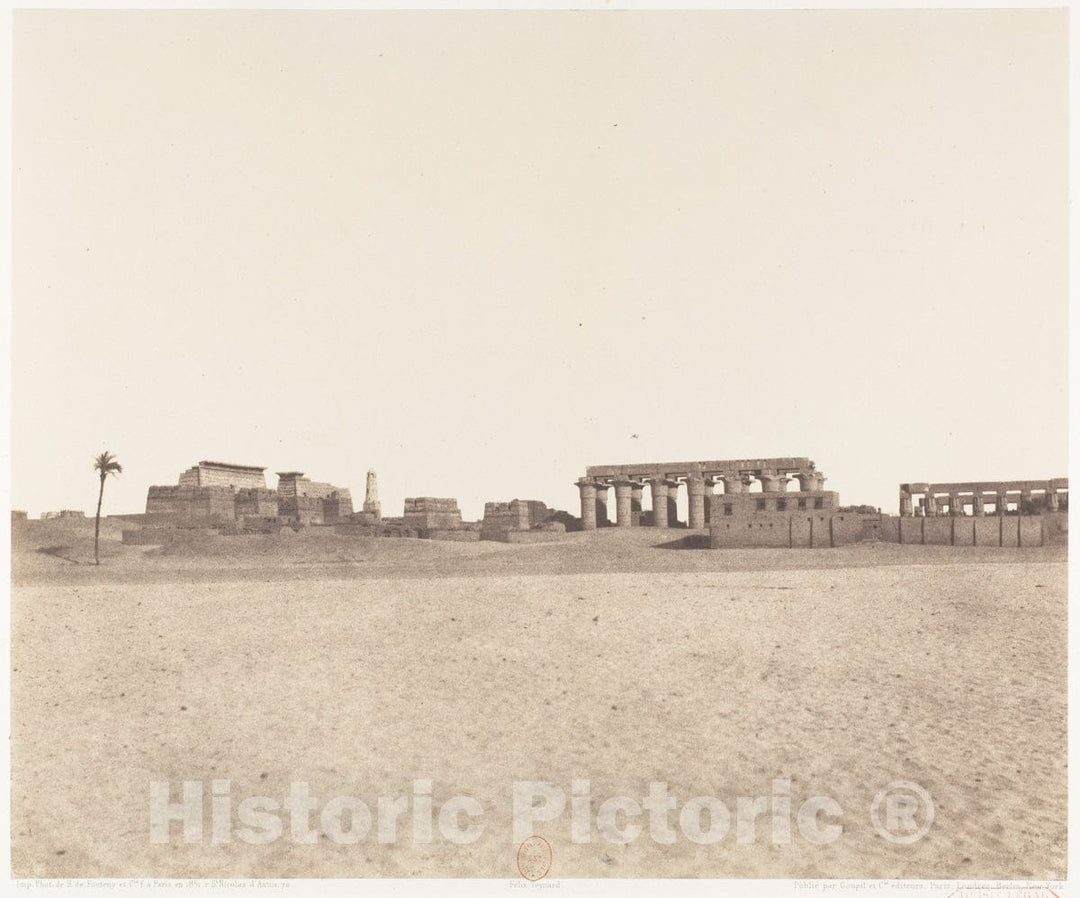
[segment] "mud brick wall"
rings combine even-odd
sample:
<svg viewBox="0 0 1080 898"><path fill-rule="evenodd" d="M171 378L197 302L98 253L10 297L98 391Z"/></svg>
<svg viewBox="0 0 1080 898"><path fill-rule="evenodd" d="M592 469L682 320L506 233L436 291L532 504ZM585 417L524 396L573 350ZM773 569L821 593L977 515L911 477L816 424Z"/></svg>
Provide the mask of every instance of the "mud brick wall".
<svg viewBox="0 0 1080 898"><path fill-rule="evenodd" d="M177 515L192 521L210 518L234 520L236 515L235 504L236 494L232 488L220 486L209 487L151 486L148 491L146 510L146 514L164 514Z"/></svg>
<svg viewBox="0 0 1080 898"><path fill-rule="evenodd" d="M945 516L882 516L882 539L913 545L937 545L1015 548L1067 543L1067 514L1059 512L1040 515Z"/></svg>
<svg viewBox="0 0 1080 898"><path fill-rule="evenodd" d="M461 515L456 498L417 497L404 499L403 523L408 527L423 530L447 530L460 529L462 522Z"/></svg>
<svg viewBox="0 0 1080 898"><path fill-rule="evenodd" d="M348 490L336 490L323 500L323 518L326 523L348 522L353 518L353 508L351 496Z"/></svg>
<svg viewBox="0 0 1080 898"><path fill-rule="evenodd" d="M277 495L275 491L267 489L242 489L236 492L235 503L235 514L238 518L243 516L262 517L275 517L278 513Z"/></svg>
<svg viewBox="0 0 1080 898"><path fill-rule="evenodd" d="M484 516L481 527L482 539L498 539L507 532L520 531L527 531L548 521L552 512L543 502L536 500L523 500L515 499L508 502L489 502L485 504Z"/></svg>
<svg viewBox="0 0 1080 898"><path fill-rule="evenodd" d="M757 512L741 517L731 516L712 521L710 527L710 547L715 548L826 548L857 543L866 538L874 538L874 527L867 537L867 518L876 523L878 516L855 513L829 513L781 512L767 513Z"/></svg>

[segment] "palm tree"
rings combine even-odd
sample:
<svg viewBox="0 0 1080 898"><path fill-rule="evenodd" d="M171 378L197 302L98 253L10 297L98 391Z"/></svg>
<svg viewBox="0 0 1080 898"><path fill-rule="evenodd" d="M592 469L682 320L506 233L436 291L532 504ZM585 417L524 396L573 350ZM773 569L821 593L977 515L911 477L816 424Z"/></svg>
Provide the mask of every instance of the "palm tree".
<svg viewBox="0 0 1080 898"><path fill-rule="evenodd" d="M94 540L95 560L95 565L99 565L99 538L100 518L104 487L108 475L119 475L122 471L122 466L109 451L105 451L94 458L93 469L99 473L100 485L95 521L95 536Z"/></svg>

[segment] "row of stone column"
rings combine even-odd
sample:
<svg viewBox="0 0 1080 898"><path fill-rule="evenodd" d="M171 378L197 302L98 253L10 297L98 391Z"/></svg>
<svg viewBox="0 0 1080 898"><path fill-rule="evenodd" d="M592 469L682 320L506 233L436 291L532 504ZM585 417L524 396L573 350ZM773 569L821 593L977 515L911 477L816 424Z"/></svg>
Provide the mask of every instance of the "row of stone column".
<svg viewBox="0 0 1080 898"><path fill-rule="evenodd" d="M677 525L676 505L679 486L685 482L688 496L688 526L692 529L702 529L707 525L706 493L712 491L719 482L724 484L725 494L746 493L754 478L744 474L727 474L705 477L688 476L683 480L665 478L659 474L648 479L652 500L653 526L662 528ZM642 498L646 480L617 479L610 483L581 477L576 483L580 492L582 527L586 530L596 529L599 523L607 519L607 489L614 486L616 501L616 525L622 527L638 526L642 509ZM818 471L795 473L794 479L798 480L800 492L821 491L825 477ZM764 493L784 492L786 485L792 478L775 473L763 473L758 476Z"/></svg>
<svg viewBox="0 0 1080 898"><path fill-rule="evenodd" d="M959 516L964 514L963 508L971 503L974 516L985 516L986 494L962 495L955 493L948 496L949 516ZM922 501L921 507L927 516L933 516L941 513L938 495L927 494ZM912 495L902 494L900 498L900 516L913 516L915 512ZM1007 493L999 493L994 496L995 514L1002 515L1006 513L1009 499ZM1060 506L1059 497L1056 491L1050 490L1045 493L1048 511L1058 511ZM1020 492L1018 497L1014 495L1013 500L1021 503L1031 500L1032 494L1030 490Z"/></svg>

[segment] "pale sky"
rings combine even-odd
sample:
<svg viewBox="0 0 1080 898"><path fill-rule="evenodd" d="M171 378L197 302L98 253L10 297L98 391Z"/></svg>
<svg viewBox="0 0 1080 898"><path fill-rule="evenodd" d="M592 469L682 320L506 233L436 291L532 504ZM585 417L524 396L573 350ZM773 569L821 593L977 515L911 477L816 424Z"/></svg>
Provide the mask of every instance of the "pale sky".
<svg viewBox="0 0 1080 898"><path fill-rule="evenodd" d="M359 509L367 468L377 469L385 514L400 514L404 496L457 496L467 519L481 516L484 501L531 498L578 513L577 478L588 464L791 455L812 457L845 504L870 503L895 512L898 482L1040 478L1067 474L1067 18L1065 10L874 12L16 12L13 126L13 508L94 510L97 487L91 457L109 448L126 470L106 491L105 513L141 512L149 484L169 484L200 458L265 466L351 487Z"/></svg>

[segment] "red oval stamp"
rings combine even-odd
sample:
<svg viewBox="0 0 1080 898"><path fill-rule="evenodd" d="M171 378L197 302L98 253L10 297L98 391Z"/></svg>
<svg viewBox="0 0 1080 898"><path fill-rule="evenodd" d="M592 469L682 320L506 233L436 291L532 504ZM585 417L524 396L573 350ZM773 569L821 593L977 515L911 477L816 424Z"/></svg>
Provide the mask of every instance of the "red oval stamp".
<svg viewBox="0 0 1080 898"><path fill-rule="evenodd" d="M534 835L524 841L519 845L517 853L517 865L521 876L530 881L536 881L545 877L551 869L553 854L550 843L542 836Z"/></svg>

